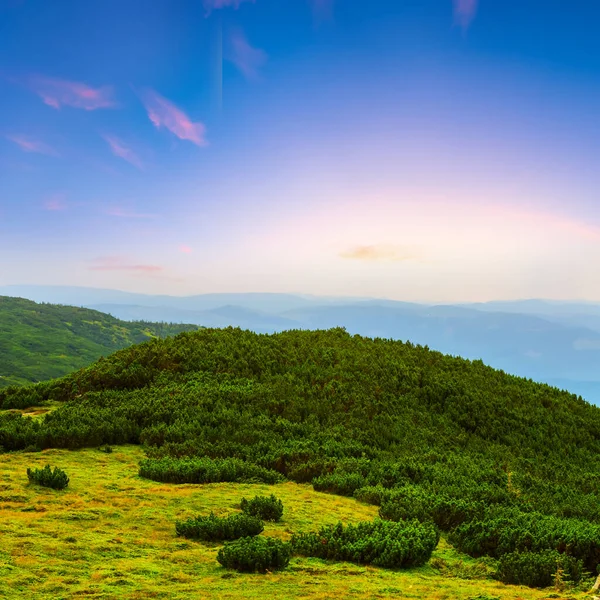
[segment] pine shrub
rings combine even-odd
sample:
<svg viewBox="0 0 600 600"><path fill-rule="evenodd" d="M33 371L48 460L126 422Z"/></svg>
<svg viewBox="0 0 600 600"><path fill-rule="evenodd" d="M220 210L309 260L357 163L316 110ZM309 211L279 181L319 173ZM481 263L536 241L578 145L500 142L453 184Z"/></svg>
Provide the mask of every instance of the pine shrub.
<svg viewBox="0 0 600 600"><path fill-rule="evenodd" d="M363 522L356 525L346 525L340 524L324 527L316 533L297 534L292 537L292 544L296 552L302 555L392 568L424 565L429 559L439 540L439 531L433 524L411 521L394 523L389 521L377 520L373 522Z"/></svg>
<svg viewBox="0 0 600 600"><path fill-rule="evenodd" d="M252 516L257 517L263 520L276 522L280 520L283 514L283 502L272 494L269 496L257 496L250 500L243 498L241 502L241 510L245 513Z"/></svg>
<svg viewBox="0 0 600 600"><path fill-rule="evenodd" d="M555 583L557 572L563 572L561 580L566 580L572 583L578 583L584 575L584 569L582 561L568 555L560 553L554 550L547 550L540 552L516 552L505 554L500 558L496 578L507 584L525 585L531 587L549 587Z"/></svg>
<svg viewBox="0 0 600 600"><path fill-rule="evenodd" d="M159 482L180 484L185 483L206 483L227 482L250 483L265 483L272 484L280 481L284 478L277 472L237 458L212 459L207 457L178 459L166 457L158 459L146 459L140 462L139 476Z"/></svg>
<svg viewBox="0 0 600 600"><path fill-rule="evenodd" d="M356 490L366 486L366 481L363 475L359 473L336 472L334 473L322 475L313 479L312 483L315 490L344 496L352 496Z"/></svg>
<svg viewBox="0 0 600 600"><path fill-rule="evenodd" d="M29 468L27 470L27 474L29 481L38 485L59 490L67 487L70 479L64 471L57 467L56 466L53 470L48 463L44 468L33 470Z"/></svg>
<svg viewBox="0 0 600 600"><path fill-rule="evenodd" d="M232 515L228 517L218 517L212 513L208 516L200 516L188 519L184 521L177 521L175 527L178 536L206 541L211 541L234 540L239 538L259 535L264 529L262 522L259 518L242 513Z"/></svg>
<svg viewBox="0 0 600 600"><path fill-rule="evenodd" d="M268 537L246 537L236 541L227 543L218 551L217 560L222 566L242 572L257 572L264 573L268 571L284 569L289 563L292 553L292 545L277 539Z"/></svg>

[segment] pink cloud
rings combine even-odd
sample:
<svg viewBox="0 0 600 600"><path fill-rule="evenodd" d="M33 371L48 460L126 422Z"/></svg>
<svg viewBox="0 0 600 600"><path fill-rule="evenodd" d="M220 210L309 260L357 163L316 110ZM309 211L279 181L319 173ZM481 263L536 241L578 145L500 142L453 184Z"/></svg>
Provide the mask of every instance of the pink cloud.
<svg viewBox="0 0 600 600"><path fill-rule="evenodd" d="M189 246L185 245L181 245L179 248L180 252L182 253L189 254L192 252L192 248Z"/></svg>
<svg viewBox="0 0 600 600"><path fill-rule="evenodd" d="M259 68L267 61L268 56L263 50L252 47L241 30L237 30L232 33L230 40L231 49L229 59L244 75L247 79L255 79L258 75Z"/></svg>
<svg viewBox="0 0 600 600"><path fill-rule="evenodd" d="M142 95L142 100L147 111L149 118L157 129L165 128L182 140L187 140L199 146L204 146L208 143L205 138L206 128L204 124L200 122L192 122L190 118L180 109L168 100L152 90L146 90Z"/></svg>
<svg viewBox="0 0 600 600"><path fill-rule="evenodd" d="M6 138L20 147L24 152L37 153L55 157L59 156L57 151L45 143L27 136L19 134L7 135Z"/></svg>
<svg viewBox="0 0 600 600"><path fill-rule="evenodd" d="M138 264L130 262L123 257L119 256L109 256L107 257L100 257L91 261L94 263L87 268L92 271L126 271L139 274L148 274L150 275L160 273L164 271L163 267L157 265L147 264Z"/></svg>
<svg viewBox="0 0 600 600"><path fill-rule="evenodd" d="M204 0L203 4L206 11L207 16L214 10L223 9L223 8L232 7L236 9L244 2L248 1L253 3L255 0Z"/></svg>
<svg viewBox="0 0 600 600"><path fill-rule="evenodd" d="M63 194L54 194L44 201L44 206L45 210L52 211L62 211L67 209L66 196Z"/></svg>
<svg viewBox="0 0 600 600"><path fill-rule="evenodd" d="M454 15L455 23L457 24L465 30L469 27L475 17L478 6L478 0L453 0L454 6Z"/></svg>
<svg viewBox="0 0 600 600"><path fill-rule="evenodd" d="M29 89L41 97L44 103L56 109L67 106L90 111L102 108L112 108L116 106L113 96L112 86L103 86L99 88L93 88L83 83L41 76L31 76L26 80L26 84Z"/></svg>
<svg viewBox="0 0 600 600"><path fill-rule="evenodd" d="M101 137L106 141L114 155L121 158L141 170L144 168L141 160L134 151L130 148L121 140L115 136L109 135L104 135Z"/></svg>
<svg viewBox="0 0 600 600"><path fill-rule="evenodd" d="M147 213L138 213L134 211L128 211L120 207L112 207L105 211L105 214L116 217L125 218L147 219L151 219L156 217L158 215Z"/></svg>

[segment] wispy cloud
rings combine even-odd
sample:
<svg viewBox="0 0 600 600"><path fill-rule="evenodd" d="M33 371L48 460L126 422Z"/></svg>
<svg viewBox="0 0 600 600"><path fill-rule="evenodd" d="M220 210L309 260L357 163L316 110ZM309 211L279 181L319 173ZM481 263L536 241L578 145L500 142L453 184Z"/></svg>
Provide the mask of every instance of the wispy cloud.
<svg viewBox="0 0 600 600"><path fill-rule="evenodd" d="M137 219L152 219L157 217L157 214L143 213L139 213L134 211L130 211L125 209L121 207L110 207L105 212L106 215L120 218Z"/></svg>
<svg viewBox="0 0 600 600"><path fill-rule="evenodd" d="M121 256L108 256L94 259L88 269L92 271L124 271L136 274L140 274L153 275L162 273L165 269L161 266L150 264L141 264L130 261Z"/></svg>
<svg viewBox="0 0 600 600"><path fill-rule="evenodd" d="M478 6L478 0L453 0L454 6L454 15L455 23L465 30L467 29L475 18Z"/></svg>
<svg viewBox="0 0 600 600"><path fill-rule="evenodd" d="M398 262L412 260L419 258L419 254L410 249L398 246L390 245L359 245L340 253L340 257L347 259L364 261L368 262L383 261L387 261Z"/></svg>
<svg viewBox="0 0 600 600"><path fill-rule="evenodd" d="M132 149L127 146L124 142L117 137L112 135L102 135L103 139L106 141L114 155L121 158L141 170L144 168L142 161Z"/></svg>
<svg viewBox="0 0 600 600"><path fill-rule="evenodd" d="M331 19L333 16L334 0L309 0L313 13L315 20L317 23Z"/></svg>
<svg viewBox="0 0 600 600"><path fill-rule="evenodd" d="M50 211L63 211L67 209L66 195L62 194L54 194L46 199L44 202L44 209Z"/></svg>
<svg viewBox="0 0 600 600"><path fill-rule="evenodd" d="M268 58L267 53L260 49L252 47L241 30L235 30L231 33L230 40L230 47L228 59L249 79L255 79L258 77L259 69L264 65Z"/></svg>
<svg viewBox="0 0 600 600"><path fill-rule="evenodd" d="M25 135L19 134L13 134L9 135L6 135L6 139L13 142L22 150L26 152L43 154L49 156L58 157L59 153L52 147L45 143Z"/></svg>
<svg viewBox="0 0 600 600"><path fill-rule="evenodd" d="M179 251L182 253L189 254L192 252L192 248L190 246L186 245L182 245L179 247Z"/></svg>
<svg viewBox="0 0 600 600"><path fill-rule="evenodd" d="M206 133L206 128L204 124L200 122L192 122L188 115L168 100L152 90L148 89L142 93L141 97L149 117L151 121L157 129L166 128L177 137L182 140L187 140L199 146L206 146L207 142L205 137Z"/></svg>
<svg viewBox="0 0 600 600"><path fill-rule="evenodd" d="M90 111L103 108L114 108L116 104L111 86L104 86L97 88L93 88L83 83L36 75L26 78L25 85L42 99L45 104L59 110L63 105Z"/></svg>
<svg viewBox="0 0 600 600"><path fill-rule="evenodd" d="M225 8L230 7L237 9L242 3L246 2L250 2L254 3L254 0L204 0L203 5L206 10L206 14L209 15L212 11Z"/></svg>

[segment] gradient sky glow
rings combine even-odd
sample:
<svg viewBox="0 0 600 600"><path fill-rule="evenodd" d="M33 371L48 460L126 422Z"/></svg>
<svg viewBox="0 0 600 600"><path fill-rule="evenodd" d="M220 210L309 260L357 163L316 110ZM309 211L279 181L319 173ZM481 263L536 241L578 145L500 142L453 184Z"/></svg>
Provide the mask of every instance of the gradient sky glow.
<svg viewBox="0 0 600 600"><path fill-rule="evenodd" d="M419 301L473 301L534 297L600 300L600 38L597 34L600 3L585 0L331 0L104 0L95 3L77 0L0 0L0 284L82 285L178 295L211 292L261 291L370 296Z"/></svg>

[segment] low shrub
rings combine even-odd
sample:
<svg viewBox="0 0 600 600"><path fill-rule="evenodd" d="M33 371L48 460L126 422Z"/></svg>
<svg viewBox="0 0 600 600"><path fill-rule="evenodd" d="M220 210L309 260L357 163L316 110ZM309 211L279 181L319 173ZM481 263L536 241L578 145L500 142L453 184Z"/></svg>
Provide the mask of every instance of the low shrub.
<svg viewBox="0 0 600 600"><path fill-rule="evenodd" d="M113 448L109 445L103 445L105 446L100 446L99 449L101 452L106 453L108 454L113 452Z"/></svg>
<svg viewBox="0 0 600 600"><path fill-rule="evenodd" d="M57 467L56 466L53 470L48 463L44 468L33 470L29 468L27 470L27 474L29 481L38 485L59 490L67 487L70 479L64 471Z"/></svg>
<svg viewBox="0 0 600 600"><path fill-rule="evenodd" d="M239 538L259 535L264 529L262 522L259 518L242 513L233 515L228 517L218 517L212 513L208 516L200 516L182 521L177 521L175 526L177 535L183 537L208 541L234 540Z"/></svg>
<svg viewBox="0 0 600 600"><path fill-rule="evenodd" d="M416 487L408 487L395 490L383 500L379 513L381 518L393 521L416 519L423 522L432 521L443 531L448 531L467 521L483 516L484 508L482 503L466 500L458 499L436 494Z"/></svg>
<svg viewBox="0 0 600 600"><path fill-rule="evenodd" d="M292 545L274 538L266 537L246 537L236 541L227 543L218 551L217 560L222 566L242 572L257 572L264 573L268 571L284 569L289 563L292 553Z"/></svg>
<svg viewBox="0 0 600 600"><path fill-rule="evenodd" d="M562 570L561 580L573 583L578 583L584 575L584 569L582 561L568 555L560 553L554 550L546 550L542 552L515 552L503 555L499 561L496 578L504 583L522 585L541 588L551 586L556 580L556 574L558 570Z"/></svg>
<svg viewBox="0 0 600 600"><path fill-rule="evenodd" d="M245 513L252 516L257 517L263 520L276 522L280 520L283 514L283 503L273 495L267 496L257 496L250 500L243 498L241 502L241 510Z"/></svg>
<svg viewBox="0 0 600 600"><path fill-rule="evenodd" d="M390 490L380 485L376 486L366 486L355 490L353 496L359 501L368 504L380 506L390 497Z"/></svg>
<svg viewBox="0 0 600 600"><path fill-rule="evenodd" d="M537 553L547 550L555 550L561 553L566 553L582 561L586 569L594 572L600 561L600 525L576 519L564 519L533 512L525 513L512 509L502 511L490 512L482 518L464 523L455 529L449 536L449 540L457 549L475 557L486 555L498 558L506 554L517 552L532 552Z"/></svg>
<svg viewBox="0 0 600 600"><path fill-rule="evenodd" d="M359 473L334 472L334 473L322 475L313 479L312 483L315 490L344 496L352 496L356 490L366 486L366 479Z"/></svg>
<svg viewBox="0 0 600 600"><path fill-rule="evenodd" d="M166 457L158 459L145 459L140 462L139 475L145 478L166 483L205 483L228 482L251 483L264 483L271 484L279 482L283 479L282 475L274 471L243 460L234 458L214 459L205 457L197 458L174 459Z"/></svg>
<svg viewBox="0 0 600 600"><path fill-rule="evenodd" d="M292 544L295 551L302 555L392 568L424 565L429 559L439 540L439 531L433 524L414 521L397 523L378 520L373 522L363 522L356 525L346 525L340 524L324 527L316 533L297 534L292 537Z"/></svg>

